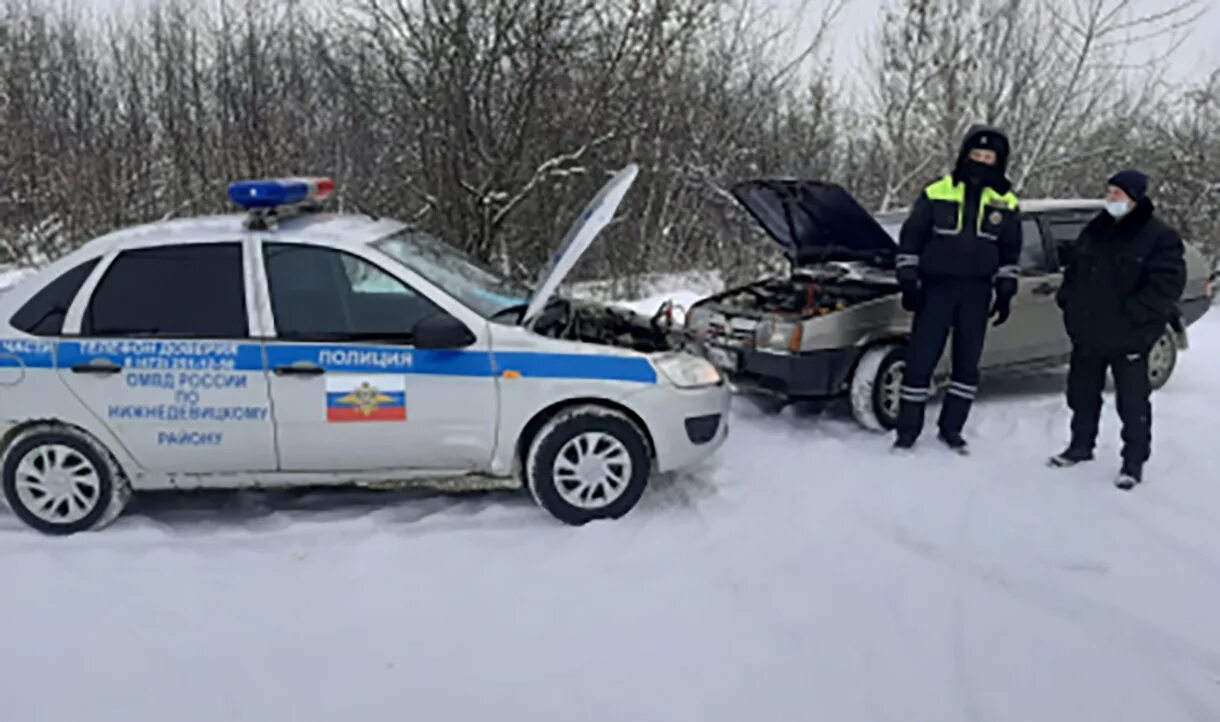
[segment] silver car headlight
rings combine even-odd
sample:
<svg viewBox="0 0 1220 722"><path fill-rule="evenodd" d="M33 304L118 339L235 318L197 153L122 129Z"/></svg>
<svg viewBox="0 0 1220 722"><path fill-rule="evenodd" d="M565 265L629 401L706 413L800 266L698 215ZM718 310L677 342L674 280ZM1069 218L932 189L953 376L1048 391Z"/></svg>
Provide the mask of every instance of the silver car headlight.
<svg viewBox="0 0 1220 722"><path fill-rule="evenodd" d="M773 317L769 317L760 321L755 330L755 345L757 349L770 351L787 352L796 352L800 350L802 327L799 322L788 321Z"/></svg>
<svg viewBox="0 0 1220 722"><path fill-rule="evenodd" d="M710 331L711 325L711 312L705 309L693 309L686 314L685 327L688 332L696 336L701 336L705 335Z"/></svg>
<svg viewBox="0 0 1220 722"><path fill-rule="evenodd" d="M656 358L652 361L658 372L674 386L680 388L697 388L718 385L722 380L720 374L712 364L703 358L688 354L674 354Z"/></svg>

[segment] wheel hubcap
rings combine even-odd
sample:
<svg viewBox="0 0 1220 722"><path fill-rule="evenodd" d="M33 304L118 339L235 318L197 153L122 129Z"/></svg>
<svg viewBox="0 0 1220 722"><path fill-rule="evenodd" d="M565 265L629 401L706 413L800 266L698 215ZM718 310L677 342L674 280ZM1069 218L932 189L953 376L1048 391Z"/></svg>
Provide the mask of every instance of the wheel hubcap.
<svg viewBox="0 0 1220 722"><path fill-rule="evenodd" d="M44 521L57 524L70 524L85 518L100 502L101 480L95 467L86 457L71 447L60 445L47 445L32 449L19 462L16 469L15 489L18 499L28 511Z"/></svg>
<svg viewBox="0 0 1220 722"><path fill-rule="evenodd" d="M561 449L553 465L553 480L560 495L567 503L582 509L601 508L614 502L624 493L632 474L632 464L627 448L616 438L603 432L585 432L571 439Z"/></svg>
<svg viewBox="0 0 1220 722"><path fill-rule="evenodd" d="M896 418L899 410L905 363L898 361L889 366L881 375L879 400L881 408L890 419Z"/></svg>
<svg viewBox="0 0 1220 722"><path fill-rule="evenodd" d="M1172 350L1170 346L1172 340L1167 336L1162 336L1154 346L1149 355L1149 373L1151 380L1155 383L1163 379L1168 372L1172 357Z"/></svg>

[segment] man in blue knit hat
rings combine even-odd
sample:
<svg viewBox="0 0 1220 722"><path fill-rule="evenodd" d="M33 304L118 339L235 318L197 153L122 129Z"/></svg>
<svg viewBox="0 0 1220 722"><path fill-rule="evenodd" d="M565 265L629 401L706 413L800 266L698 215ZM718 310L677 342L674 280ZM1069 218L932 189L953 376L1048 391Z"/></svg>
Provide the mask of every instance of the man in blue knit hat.
<svg viewBox="0 0 1220 722"><path fill-rule="evenodd" d="M1050 460L1053 466L1065 467L1092 460L1102 405L1102 395L1107 369L1113 374L1122 429L1122 469L1115 485L1127 491L1143 481L1143 467L1151 452L1151 389L1148 364L1149 353L1175 314L1187 278L1183 244L1179 234L1154 215L1154 206L1148 195L1148 177L1136 170L1124 170L1109 178L1105 209L1082 230L1057 296L1073 346L1067 393L1072 414L1070 447Z"/></svg>

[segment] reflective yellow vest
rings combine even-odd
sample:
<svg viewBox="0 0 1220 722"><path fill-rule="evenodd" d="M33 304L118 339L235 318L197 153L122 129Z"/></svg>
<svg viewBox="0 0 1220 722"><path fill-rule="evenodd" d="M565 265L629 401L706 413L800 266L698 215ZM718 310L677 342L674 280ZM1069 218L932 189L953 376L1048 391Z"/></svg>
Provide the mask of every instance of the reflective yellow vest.
<svg viewBox="0 0 1220 722"><path fill-rule="evenodd" d="M956 235L962 231L966 188L964 183L955 182L951 174L925 188L925 193L933 206L933 230L940 235ZM996 241L1000 230L1009 217L1017 212L1019 198L1012 192L1002 194L989 187L984 187L980 200L978 217L976 221L976 232L979 238Z"/></svg>

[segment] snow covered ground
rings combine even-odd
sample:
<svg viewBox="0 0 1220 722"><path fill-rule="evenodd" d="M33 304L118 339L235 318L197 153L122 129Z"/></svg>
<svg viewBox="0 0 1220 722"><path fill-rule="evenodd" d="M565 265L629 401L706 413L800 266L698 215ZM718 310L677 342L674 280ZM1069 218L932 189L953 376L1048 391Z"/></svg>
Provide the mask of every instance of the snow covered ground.
<svg viewBox="0 0 1220 722"><path fill-rule="evenodd" d="M1117 469L1116 422L1110 414L1100 461L1083 469L1053 472L1042 461L1062 444L1066 417L1058 377L992 383L971 424L976 455L961 459L926 443L910 459L888 455L888 442L833 414L763 417L744 404L735 411L728 445L705 467L657 483L627 519L575 529L559 526L522 495L498 494L456 498L423 493L360 492L175 495L144 497L110 530L66 539L41 538L0 513L0 719L186 722L481 720L547 721L720 720L1171 722L1220 719L1220 375L1220 311L1193 327L1193 344L1168 387L1156 397L1156 451L1145 486L1125 495L1109 485Z"/></svg>

